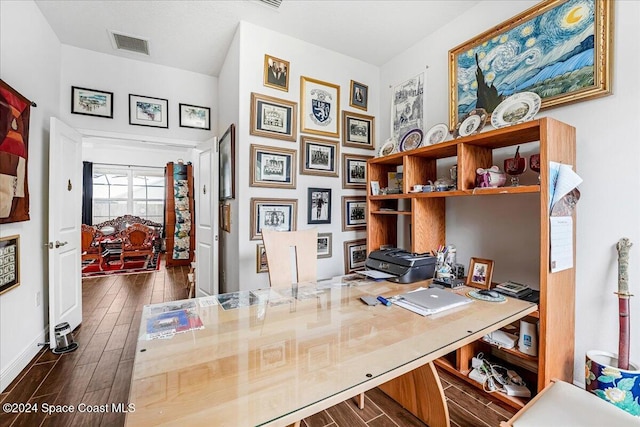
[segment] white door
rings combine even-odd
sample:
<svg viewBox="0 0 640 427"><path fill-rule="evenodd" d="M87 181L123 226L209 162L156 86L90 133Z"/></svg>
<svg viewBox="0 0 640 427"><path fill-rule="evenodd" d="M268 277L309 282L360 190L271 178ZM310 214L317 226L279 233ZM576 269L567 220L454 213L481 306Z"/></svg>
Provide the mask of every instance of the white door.
<svg viewBox="0 0 640 427"><path fill-rule="evenodd" d="M79 132L52 116L51 121L49 148L49 297L49 339L51 348L56 347L54 330L56 325L67 321L73 331L82 321L81 243L82 173L82 138Z"/></svg>
<svg viewBox="0 0 640 427"><path fill-rule="evenodd" d="M218 190L217 174L213 172L215 155L216 137L201 144L196 148L197 160L196 199L195 197L196 212L196 296L214 295L218 293L218 232L216 203Z"/></svg>

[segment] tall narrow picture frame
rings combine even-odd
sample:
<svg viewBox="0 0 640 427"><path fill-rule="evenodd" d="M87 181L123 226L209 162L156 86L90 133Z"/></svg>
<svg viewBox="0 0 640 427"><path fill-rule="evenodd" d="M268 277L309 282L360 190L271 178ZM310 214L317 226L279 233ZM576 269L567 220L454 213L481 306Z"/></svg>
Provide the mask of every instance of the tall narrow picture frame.
<svg viewBox="0 0 640 427"><path fill-rule="evenodd" d="M368 160L374 157L347 153L343 153L342 158L343 171L342 174L343 177L342 188L347 189L366 189L367 177L366 173L367 167L367 160Z"/></svg>
<svg viewBox="0 0 640 427"><path fill-rule="evenodd" d="M251 93L250 134L263 137L272 138L295 142L297 138L297 103L256 93Z"/></svg>
<svg viewBox="0 0 640 427"><path fill-rule="evenodd" d="M367 111L368 97L368 86L358 82L351 80L350 85L350 106L356 108Z"/></svg>
<svg viewBox="0 0 640 427"><path fill-rule="evenodd" d="M301 98L301 132L334 137L338 137L340 130L340 86L330 83L308 77L301 76L300 84Z"/></svg>
<svg viewBox="0 0 640 427"><path fill-rule="evenodd" d="M251 211L250 240L262 240L262 230L266 229L280 231L295 231L297 226L297 199L261 198L251 198Z"/></svg>
<svg viewBox="0 0 640 427"><path fill-rule="evenodd" d="M491 114L502 100L515 93L529 91L537 93L542 98L541 109L610 94L613 24L613 0L546 0L450 50L449 57L450 102L449 127L453 130L461 118L474 109L482 108Z"/></svg>
<svg viewBox="0 0 640 427"><path fill-rule="evenodd" d="M8 291L20 285L20 270L19 266L20 254L20 247L19 243L20 239L19 234L11 236L0 238L0 294Z"/></svg>
<svg viewBox="0 0 640 427"><path fill-rule="evenodd" d="M360 148L365 149L374 150L375 136L375 117L348 111L343 111L343 122L342 145L346 147Z"/></svg>
<svg viewBox="0 0 640 427"><path fill-rule="evenodd" d="M235 198L235 125L232 123L219 140L218 145L219 169L219 200L222 201Z"/></svg>
<svg viewBox="0 0 640 427"><path fill-rule="evenodd" d="M339 152L339 145L337 141L308 136L301 136L301 152L300 173L306 175L314 175L332 177L338 177L339 172L338 168Z"/></svg>
<svg viewBox="0 0 640 427"><path fill-rule="evenodd" d="M307 208L308 216L307 224L331 224L331 217L332 203L331 196L332 190L329 188L308 188L308 204Z"/></svg>
<svg viewBox="0 0 640 427"><path fill-rule="evenodd" d="M296 189L296 173L295 166L297 163L296 157L297 153L296 150L251 144L251 149L250 186L255 187L286 188Z"/></svg>
<svg viewBox="0 0 640 427"><path fill-rule="evenodd" d="M72 86L71 101L71 113L75 114L99 117L113 119L113 93L111 92Z"/></svg>
<svg viewBox="0 0 640 427"><path fill-rule="evenodd" d="M129 97L129 124L133 125L164 128L169 128L168 107L168 100L166 99L130 94Z"/></svg>
<svg viewBox="0 0 640 427"><path fill-rule="evenodd" d="M326 258L332 258L332 233L318 233L317 238L317 259Z"/></svg>

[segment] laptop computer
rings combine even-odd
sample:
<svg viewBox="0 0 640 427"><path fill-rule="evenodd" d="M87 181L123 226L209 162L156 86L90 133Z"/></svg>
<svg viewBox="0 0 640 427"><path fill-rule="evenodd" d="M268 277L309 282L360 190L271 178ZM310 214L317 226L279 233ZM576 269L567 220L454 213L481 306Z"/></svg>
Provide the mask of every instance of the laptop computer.
<svg viewBox="0 0 640 427"><path fill-rule="evenodd" d="M453 292L438 288L429 288L403 294L402 293L400 300L419 307L429 312L429 314L434 314L449 309L473 302L471 298L461 295Z"/></svg>

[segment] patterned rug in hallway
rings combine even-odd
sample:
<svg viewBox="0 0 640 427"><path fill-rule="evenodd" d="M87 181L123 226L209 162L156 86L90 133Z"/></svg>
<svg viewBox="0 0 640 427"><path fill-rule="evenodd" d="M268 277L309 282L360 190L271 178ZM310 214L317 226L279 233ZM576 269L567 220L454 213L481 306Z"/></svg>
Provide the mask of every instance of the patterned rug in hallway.
<svg viewBox="0 0 640 427"><path fill-rule="evenodd" d="M119 275L143 273L154 272L159 270L161 253L156 252L150 257L144 256L127 258L122 268L119 259L103 263L101 270L97 260L93 260L88 263L83 263L82 270L82 277L94 277L108 275Z"/></svg>

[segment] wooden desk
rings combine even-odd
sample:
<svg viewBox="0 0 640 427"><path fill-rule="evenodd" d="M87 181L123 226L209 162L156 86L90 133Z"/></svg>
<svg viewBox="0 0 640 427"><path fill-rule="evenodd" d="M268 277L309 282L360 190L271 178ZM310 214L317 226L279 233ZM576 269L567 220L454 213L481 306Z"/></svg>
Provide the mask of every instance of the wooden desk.
<svg viewBox="0 0 640 427"><path fill-rule="evenodd" d="M281 426L288 425L377 386L381 388L432 427L449 425L449 417L441 386L432 361L536 310L536 304L510 299L501 304L478 301L431 316L423 317L397 306L366 306L358 298L366 294L390 296L405 292L421 284L397 285L386 281L373 284L328 289L309 299L295 299L275 306L273 288L271 302L229 310L216 306L197 309L206 328L175 335L172 339L138 340L129 401L137 409L127 414L126 425L131 426L177 425L182 426L210 425L223 426ZM146 321L142 316L141 336L145 333ZM298 294L303 294L305 289L301 284Z"/></svg>

